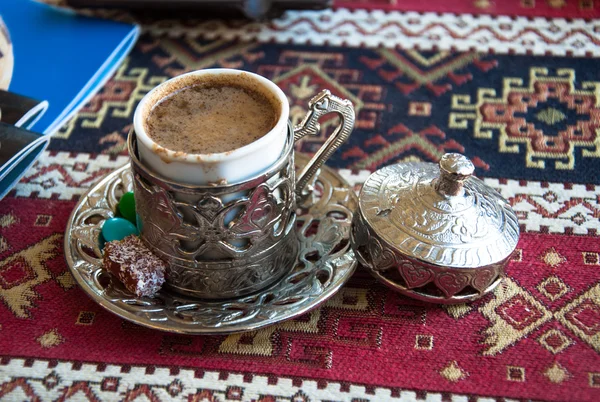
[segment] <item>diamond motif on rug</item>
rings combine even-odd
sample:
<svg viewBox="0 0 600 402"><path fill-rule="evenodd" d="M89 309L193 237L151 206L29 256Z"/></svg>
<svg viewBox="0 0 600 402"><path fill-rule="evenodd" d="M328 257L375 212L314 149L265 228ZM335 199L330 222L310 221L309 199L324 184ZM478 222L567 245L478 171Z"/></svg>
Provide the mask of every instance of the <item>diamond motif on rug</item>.
<svg viewBox="0 0 600 402"><path fill-rule="evenodd" d="M600 283L596 285L578 297L555 314L557 320L600 353Z"/></svg>
<svg viewBox="0 0 600 402"><path fill-rule="evenodd" d="M600 353L600 283L585 292L568 304L553 311L533 297L529 293L510 278L506 278L504 282L494 290L494 298L482 305L479 310L490 322L490 326L483 331L485 338L483 342L487 346L482 355L496 355L519 341L551 320L564 326L593 348ZM543 334L538 340L542 346L552 353L556 354L567 348L573 342L558 330L550 330Z"/></svg>
<svg viewBox="0 0 600 402"><path fill-rule="evenodd" d="M544 374L552 383L559 384L566 380L569 376L569 372L562 366L559 363L555 362L552 366L547 368L544 372Z"/></svg>
<svg viewBox="0 0 600 402"><path fill-rule="evenodd" d="M549 108L544 109L536 114L534 115L538 120L543 122L548 125L553 125L567 119L567 116L558 109L551 107L547 107Z"/></svg>
<svg viewBox="0 0 600 402"><path fill-rule="evenodd" d="M40 336L36 339L39 344L44 348L51 348L59 345L64 341L63 337L60 335L56 329L53 329Z"/></svg>
<svg viewBox="0 0 600 402"><path fill-rule="evenodd" d="M552 329L545 332L539 339L538 337L538 342L546 349L552 353L557 354L561 352L573 344L573 341L565 335L562 331L556 329Z"/></svg>
<svg viewBox="0 0 600 402"><path fill-rule="evenodd" d="M551 247L542 254L540 258L543 261L548 265L553 268L567 261L566 258L559 254L554 247Z"/></svg>
<svg viewBox="0 0 600 402"><path fill-rule="evenodd" d="M520 294L513 297L501 305L496 310L498 316L516 330L522 330L541 320L544 316L544 311L530 301L523 295Z"/></svg>
<svg viewBox="0 0 600 402"><path fill-rule="evenodd" d="M457 382L464 379L468 377L468 373L461 368L456 361L452 361L447 364L444 368L440 370L440 374L447 380L451 382Z"/></svg>
<svg viewBox="0 0 600 402"><path fill-rule="evenodd" d="M580 153L583 158L600 158L600 109L596 100L600 82L583 82L576 87L575 69L558 69L555 75L550 74L547 68L532 66L528 85L522 78L510 77L504 79L500 95L495 88L480 88L477 92L477 98L474 102L469 95L453 95L449 124L450 128L465 129L473 125L473 134L476 139L490 139L495 138L499 145L499 152L523 154L526 167L544 169L548 161L554 160L555 168L561 170L571 170L575 169L576 155Z"/></svg>
<svg viewBox="0 0 600 402"><path fill-rule="evenodd" d="M53 371L45 377L42 381L42 383L47 390L50 390L54 388L58 385L60 384L61 380L60 376L59 376Z"/></svg>
<svg viewBox="0 0 600 402"><path fill-rule="evenodd" d="M552 319L552 313L543 305L517 284L508 277L494 292L495 298L482 305L478 310L493 324L484 331L487 348L482 354L487 355L495 355L523 338L543 324Z"/></svg>
<svg viewBox="0 0 600 402"><path fill-rule="evenodd" d="M472 79L472 74L464 69L472 64L482 71L488 71L497 65L496 60L482 60L482 56L473 52L462 53L438 52L423 52L412 50L404 52L394 49L381 48L377 50L378 57L371 57L363 56L360 60L369 68L376 71L382 78L396 86L400 91L406 95L421 87L425 87L432 92L435 96L439 96L452 89L454 85L460 85Z"/></svg>
<svg viewBox="0 0 600 402"><path fill-rule="evenodd" d="M551 301L555 301L559 299L569 292L570 288L559 278L556 276L552 275L541 282L537 287L540 292Z"/></svg>

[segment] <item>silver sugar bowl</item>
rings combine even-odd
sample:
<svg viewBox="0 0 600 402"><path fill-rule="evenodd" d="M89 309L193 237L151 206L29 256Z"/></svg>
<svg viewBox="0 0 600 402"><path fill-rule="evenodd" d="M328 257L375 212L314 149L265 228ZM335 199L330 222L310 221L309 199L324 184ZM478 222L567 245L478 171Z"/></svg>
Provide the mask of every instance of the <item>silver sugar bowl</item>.
<svg viewBox="0 0 600 402"><path fill-rule="evenodd" d="M433 303L452 304L472 301L491 291L501 282L505 267L518 243L519 227L516 214L508 203L501 195L474 176L474 164L462 154L444 154L438 165L431 163L401 163L385 167L373 173L364 184L359 197L359 205L354 217L351 241L358 260L364 266L383 284L407 296Z"/></svg>

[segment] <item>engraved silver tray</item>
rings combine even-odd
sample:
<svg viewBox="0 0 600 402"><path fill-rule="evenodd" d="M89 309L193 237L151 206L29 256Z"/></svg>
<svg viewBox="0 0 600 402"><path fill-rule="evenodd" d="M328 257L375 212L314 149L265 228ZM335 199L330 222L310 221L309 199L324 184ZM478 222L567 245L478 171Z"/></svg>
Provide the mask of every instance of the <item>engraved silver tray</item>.
<svg viewBox="0 0 600 402"><path fill-rule="evenodd" d="M124 289L122 285L107 272L102 269L101 251L99 241L102 221L114 216L120 196L125 192L132 191L132 177L130 165L126 165L109 174L87 192L76 205L69 219L65 235L64 249L67 263L77 283L89 296L104 308L122 318L143 326L169 332L187 334L224 334L254 330L299 316L315 308L335 294L354 272L357 262L349 244L353 213L357 205L357 198L347 182L330 168L323 166L312 184L314 192L298 204L297 232L300 249L296 265L293 270L277 283L253 295L221 301L211 301L196 299L164 289L154 298L137 298ZM309 160L305 155L296 154L296 167L299 171Z"/></svg>

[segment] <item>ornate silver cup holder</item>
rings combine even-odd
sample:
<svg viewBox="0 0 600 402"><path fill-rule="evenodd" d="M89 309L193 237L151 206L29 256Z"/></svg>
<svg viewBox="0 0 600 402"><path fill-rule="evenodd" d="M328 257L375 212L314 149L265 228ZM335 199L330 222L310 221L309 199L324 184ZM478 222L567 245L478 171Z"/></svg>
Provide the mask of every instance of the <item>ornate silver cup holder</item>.
<svg viewBox="0 0 600 402"><path fill-rule="evenodd" d="M103 221L114 216L120 196L133 188L133 178L129 164L109 174L87 192L80 200L70 216L66 230L64 247L66 259L72 274L79 285L92 299L109 311L136 324L164 331L185 334L223 334L253 330L296 317L313 309L334 295L350 277L356 268L357 262L350 245L350 238L353 213L357 206L357 198L347 182L328 167L322 167L311 183L312 192L298 202L296 230L299 251L296 263L292 270L271 286L251 295L219 301L198 299L180 294L166 288L160 291L155 298L137 298L130 293L114 278L102 268L102 252L99 240ZM301 171L309 160L306 156L296 153L295 162L297 171Z"/></svg>

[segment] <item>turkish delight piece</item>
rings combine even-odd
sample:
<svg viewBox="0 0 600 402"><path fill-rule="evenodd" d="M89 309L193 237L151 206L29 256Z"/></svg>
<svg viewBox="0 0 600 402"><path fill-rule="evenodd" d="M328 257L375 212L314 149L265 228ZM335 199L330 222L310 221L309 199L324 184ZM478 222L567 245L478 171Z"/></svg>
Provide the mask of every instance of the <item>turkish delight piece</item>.
<svg viewBox="0 0 600 402"><path fill-rule="evenodd" d="M165 262L153 254L136 235L130 235L119 241L111 241L106 243L104 247L103 265L105 269L112 273L125 287L125 288L139 297L153 297L160 289L164 283L166 266Z"/></svg>

